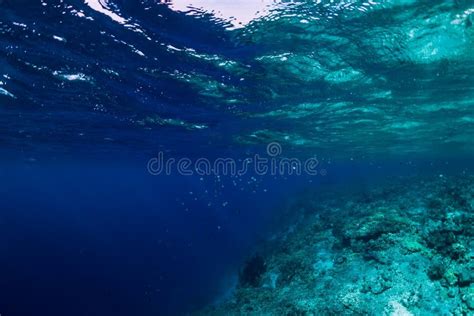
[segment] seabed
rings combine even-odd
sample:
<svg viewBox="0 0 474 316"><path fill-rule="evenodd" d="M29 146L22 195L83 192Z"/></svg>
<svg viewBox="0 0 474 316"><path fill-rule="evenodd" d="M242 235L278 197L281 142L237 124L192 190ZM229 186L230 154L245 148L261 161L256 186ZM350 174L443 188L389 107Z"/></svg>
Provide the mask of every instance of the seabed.
<svg viewBox="0 0 474 316"><path fill-rule="evenodd" d="M206 315L474 315L474 177L468 176L451 177L438 175L431 178L403 178L393 179L387 184L358 192L336 191L324 194L316 192L304 194L294 206L301 216L297 223L270 241L245 263L240 272L239 283L230 298L222 303L208 307L197 314Z"/></svg>

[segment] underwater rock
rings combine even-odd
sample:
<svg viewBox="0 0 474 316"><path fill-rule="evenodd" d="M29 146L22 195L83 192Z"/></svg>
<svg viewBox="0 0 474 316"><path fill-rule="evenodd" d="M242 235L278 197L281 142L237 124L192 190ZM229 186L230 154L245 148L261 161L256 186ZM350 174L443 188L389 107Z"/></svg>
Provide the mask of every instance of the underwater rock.
<svg viewBox="0 0 474 316"><path fill-rule="evenodd" d="M468 286L473 283L474 283L474 270L471 266L470 268L463 268L460 272L458 276L458 278L459 286L463 287Z"/></svg>
<svg viewBox="0 0 474 316"><path fill-rule="evenodd" d="M370 284L370 289L371 293L377 295L382 293L386 290L390 288L391 287L385 286L385 284L381 282L377 282L371 285Z"/></svg>
<svg viewBox="0 0 474 316"><path fill-rule="evenodd" d="M438 197L434 197L428 200L426 205L428 209L433 215L433 213L436 214L440 212L444 207L444 204L442 199Z"/></svg>
<svg viewBox="0 0 474 316"><path fill-rule="evenodd" d="M387 275L379 276L375 276L370 278L366 280L362 287L361 292L364 293L369 293L369 292L375 295L378 295L384 292L392 287L391 283L389 279L389 275L387 272Z"/></svg>
<svg viewBox="0 0 474 316"><path fill-rule="evenodd" d="M347 292L342 292L339 298L339 302L343 305L346 310L340 314L344 315L348 313L352 314L361 315L367 314L367 306L365 306L361 293L353 289L348 289Z"/></svg>
<svg viewBox="0 0 474 316"><path fill-rule="evenodd" d="M459 237L462 233L463 229L457 225L453 225L452 222L447 222L441 223L437 222L439 223L429 225L424 234L424 239L428 247L435 250L439 253L444 256L448 256L454 260L462 259L467 253L467 249L463 244Z"/></svg>
<svg viewBox="0 0 474 316"><path fill-rule="evenodd" d="M447 265L446 264L441 257L437 257L435 258L434 258L431 264L428 269L427 273L430 279L435 281L440 280L442 279L447 269Z"/></svg>
<svg viewBox="0 0 474 316"><path fill-rule="evenodd" d="M270 273L266 273L264 277L262 279L262 287L267 288L274 289L276 288L279 277L279 274L274 272L268 272Z"/></svg>
<svg viewBox="0 0 474 316"><path fill-rule="evenodd" d="M449 288L447 293L448 297L452 298L456 297L456 296L458 293L459 292L457 288L451 287L453 288Z"/></svg>
<svg viewBox="0 0 474 316"><path fill-rule="evenodd" d="M442 285L453 286L457 284L458 280L455 270L449 268L445 273L443 276L443 281Z"/></svg>
<svg viewBox="0 0 474 316"><path fill-rule="evenodd" d="M250 258L245 264L239 276L239 282L241 286L250 286L255 287L259 285L262 276L266 270L266 265L264 259L261 255L257 254Z"/></svg>
<svg viewBox="0 0 474 316"><path fill-rule="evenodd" d="M474 288L472 285L462 296L462 300L464 301L466 305L470 310L474 310Z"/></svg>
<svg viewBox="0 0 474 316"><path fill-rule="evenodd" d="M347 260L347 258L346 257L342 255L338 255L334 260L334 263L338 265L340 265L346 262Z"/></svg>
<svg viewBox="0 0 474 316"><path fill-rule="evenodd" d="M364 251L363 256L364 260L369 261L373 261L379 264L380 264L384 265L389 263L390 262L390 258L382 251L375 251L368 248Z"/></svg>
<svg viewBox="0 0 474 316"><path fill-rule="evenodd" d="M402 247L410 253L415 253L424 250L424 246L420 244L417 240L411 239L404 239L402 243Z"/></svg>
<svg viewBox="0 0 474 316"><path fill-rule="evenodd" d="M467 252L467 250L465 246L461 243L454 243L451 248L450 250L450 254L451 258L455 259L459 259L463 257Z"/></svg>

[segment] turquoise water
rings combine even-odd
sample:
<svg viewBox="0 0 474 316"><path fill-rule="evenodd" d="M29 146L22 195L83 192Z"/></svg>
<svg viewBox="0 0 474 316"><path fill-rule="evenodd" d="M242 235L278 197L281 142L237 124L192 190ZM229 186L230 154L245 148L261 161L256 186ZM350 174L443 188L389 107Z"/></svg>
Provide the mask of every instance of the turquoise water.
<svg viewBox="0 0 474 316"><path fill-rule="evenodd" d="M223 314L288 315L412 313L470 315L473 283L460 278L472 270L472 165L474 149L474 2L466 0L440 1L408 0L227 1L85 0L0 1L0 174L2 178L0 228L4 233L0 298L0 314L31 315L39 310L50 315L178 315L197 312ZM392 276L374 274L373 270L411 271L418 281L398 283ZM434 300L401 300L405 290L417 284L422 296L433 295ZM366 235L350 225L364 221L374 224ZM344 279L365 274L350 292ZM335 305L325 310L315 296L328 298ZM324 283L313 270L323 270L334 282ZM430 234L435 230L438 244L430 243ZM319 227L313 239L308 224ZM372 242L391 246L372 249ZM361 302L373 299L372 310ZM345 222L326 214L342 214ZM441 251L462 246L466 251ZM455 228L442 226L453 219ZM406 265L419 266L416 271L407 270ZM392 224L396 229L378 229ZM310 250L321 245L320 253Z"/></svg>

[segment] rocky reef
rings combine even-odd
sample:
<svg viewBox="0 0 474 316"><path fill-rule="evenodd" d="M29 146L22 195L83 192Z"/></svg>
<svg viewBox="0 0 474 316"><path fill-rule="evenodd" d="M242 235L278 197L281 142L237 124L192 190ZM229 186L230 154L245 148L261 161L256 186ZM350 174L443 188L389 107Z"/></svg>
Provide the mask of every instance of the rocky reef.
<svg viewBox="0 0 474 316"><path fill-rule="evenodd" d="M266 245L264 251L247 261L240 274L241 281L230 299L216 306L210 306L197 314L207 315L474 315L474 176L449 177L440 175L432 178L401 178L363 192L349 193L342 191L325 194L315 192L304 196L298 205L307 207L293 211L302 213L302 218L297 225Z"/></svg>

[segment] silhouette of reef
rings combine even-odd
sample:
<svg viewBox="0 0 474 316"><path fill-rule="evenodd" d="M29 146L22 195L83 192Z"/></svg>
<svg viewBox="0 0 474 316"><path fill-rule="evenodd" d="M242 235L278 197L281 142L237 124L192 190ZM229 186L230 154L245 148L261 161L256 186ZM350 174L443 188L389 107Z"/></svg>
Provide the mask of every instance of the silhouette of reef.
<svg viewBox="0 0 474 316"><path fill-rule="evenodd" d="M241 286L257 286L260 282L262 276L266 270L264 259L260 254L256 254L247 261L244 266L239 276L239 282Z"/></svg>

